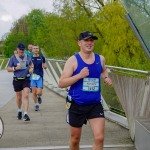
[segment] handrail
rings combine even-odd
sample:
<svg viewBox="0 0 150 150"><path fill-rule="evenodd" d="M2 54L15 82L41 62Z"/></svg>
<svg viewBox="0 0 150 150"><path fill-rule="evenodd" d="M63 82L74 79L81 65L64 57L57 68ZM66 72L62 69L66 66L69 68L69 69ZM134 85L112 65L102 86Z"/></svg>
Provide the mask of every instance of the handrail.
<svg viewBox="0 0 150 150"><path fill-rule="evenodd" d="M2 69L6 69L6 68L8 64L9 58L0 58L0 71ZM5 63L6 63L6 64L5 65Z"/></svg>
<svg viewBox="0 0 150 150"><path fill-rule="evenodd" d="M150 73L149 71L135 70L137 69L125 68L121 67L113 66L106 65L107 68L112 69L117 69L121 70L134 72L139 73L145 74L149 75Z"/></svg>
<svg viewBox="0 0 150 150"><path fill-rule="evenodd" d="M146 71L134 69L121 67L114 66L106 65L107 68L112 69L117 69L121 70L134 72L139 73L141 73L149 75L150 73L150 71ZM0 61L2 61L1 65L0 63L1 68L0 66L0 69L3 69L1 67L2 67L5 60L7 60L7 62L4 68L5 69L6 69L9 59L10 58L2 58L4 59L0 58ZM67 61L63 60L59 60L55 59L47 58L48 62L49 60L53 62L64 63Z"/></svg>
<svg viewBox="0 0 150 150"><path fill-rule="evenodd" d="M138 73L149 74L150 72L148 71L139 70L130 68L119 67L115 66L106 65L107 68L112 69L117 69L126 71L130 71ZM67 62L64 60L59 60L55 59L47 58L47 60L55 62L54 61L60 62L63 63Z"/></svg>

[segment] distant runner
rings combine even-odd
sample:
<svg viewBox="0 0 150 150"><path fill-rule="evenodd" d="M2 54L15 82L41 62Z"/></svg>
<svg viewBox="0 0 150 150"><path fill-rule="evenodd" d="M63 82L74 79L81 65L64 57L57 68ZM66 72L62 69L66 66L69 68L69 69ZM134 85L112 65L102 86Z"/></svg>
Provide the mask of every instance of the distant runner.
<svg viewBox="0 0 150 150"><path fill-rule="evenodd" d="M32 44L28 44L28 49L23 52L26 54L27 54L32 57L34 53L33 53L32 49L33 45Z"/></svg>
<svg viewBox="0 0 150 150"><path fill-rule="evenodd" d="M22 96L24 96L23 102L24 104L24 111L23 120L26 121L30 121L30 119L28 115L29 99L29 95L30 79L30 75L29 71L32 72L33 68L33 63L32 65L31 57L28 55L24 54L25 46L23 43L19 43L17 47L17 54L16 54L11 57L7 67L7 71L9 72L13 72L14 73L13 82L14 91L16 92L17 101L18 111L17 119L20 120L22 119Z"/></svg>
<svg viewBox="0 0 150 150"><path fill-rule="evenodd" d="M34 70L32 75L31 76L31 85L32 89L33 99L35 103L35 111L38 111L39 109L39 104L43 103L42 102L42 97L41 99L43 87L43 77L44 73L43 69L46 69L47 67L45 60L45 57L41 55L39 55L39 46L37 45L33 45L33 51L34 55L32 57L32 61L34 65Z"/></svg>

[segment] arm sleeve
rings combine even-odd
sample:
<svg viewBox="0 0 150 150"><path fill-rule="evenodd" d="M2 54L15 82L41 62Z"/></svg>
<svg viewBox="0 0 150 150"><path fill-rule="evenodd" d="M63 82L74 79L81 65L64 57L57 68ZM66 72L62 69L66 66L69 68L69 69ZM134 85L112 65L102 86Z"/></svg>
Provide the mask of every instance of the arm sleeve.
<svg viewBox="0 0 150 150"><path fill-rule="evenodd" d="M13 59L13 55L10 59L8 64L7 67L13 67L14 66Z"/></svg>

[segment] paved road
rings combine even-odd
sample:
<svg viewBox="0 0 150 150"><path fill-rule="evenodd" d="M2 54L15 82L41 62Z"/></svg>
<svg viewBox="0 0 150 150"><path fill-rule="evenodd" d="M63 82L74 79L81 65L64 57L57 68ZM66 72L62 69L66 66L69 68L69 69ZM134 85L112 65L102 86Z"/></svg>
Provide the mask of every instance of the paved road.
<svg viewBox="0 0 150 150"><path fill-rule="evenodd" d="M36 150L41 149L47 149L51 150L58 149L68 150L69 133L68 126L65 120L66 116L65 99L45 87L43 91L44 91L43 98L43 102L40 106L40 111L35 113L34 109L34 105L31 93L30 94L30 99L29 114L31 121L27 123L16 119L17 111L16 102L15 97L11 93L12 98L7 97L8 93L4 86L3 88L4 92L2 98L7 100L7 103L0 108L0 116L3 120L4 124L4 133L0 141L0 149L9 149L13 150L13 149L17 150L32 149ZM106 119L105 140L105 146L104 150L134 150L133 144L130 138L128 130ZM83 133L81 139L81 149L91 150L92 141L92 134L88 123L87 125L83 127ZM3 83L6 87L11 83L6 80L7 84Z"/></svg>

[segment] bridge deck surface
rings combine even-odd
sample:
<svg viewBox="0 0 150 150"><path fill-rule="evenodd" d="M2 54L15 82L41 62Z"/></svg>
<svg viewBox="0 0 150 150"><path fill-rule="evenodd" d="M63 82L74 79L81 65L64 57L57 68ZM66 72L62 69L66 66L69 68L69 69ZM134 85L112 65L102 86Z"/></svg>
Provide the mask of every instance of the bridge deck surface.
<svg viewBox="0 0 150 150"><path fill-rule="evenodd" d="M11 89L11 81L7 84L1 84L0 87L6 90L0 91L0 95L3 94L3 98L1 100L7 99L7 95L12 96L12 98L4 105L0 109L0 115L3 120L4 124L4 133L0 141L0 149L40 149L62 149L66 150L70 148L68 148L69 133L68 125L65 120L66 120L66 116L65 99L61 97L44 86L43 95L43 102L40 106L40 111L36 112L34 110L34 105L31 93L30 94L30 99L29 114L31 121L29 122L25 122L16 119L17 111L16 100L13 93L13 89L7 92L8 85ZM123 128L119 125L108 120L106 120L104 150L133 150L135 149L131 140L128 129ZM81 149L87 149L85 150L91 149L92 141L92 135L89 124L88 124L83 127L81 142ZM3 80L0 79L0 83L2 83L1 80L4 81L4 77L7 82L7 76L3 76ZM1 75L1 70L0 73Z"/></svg>

